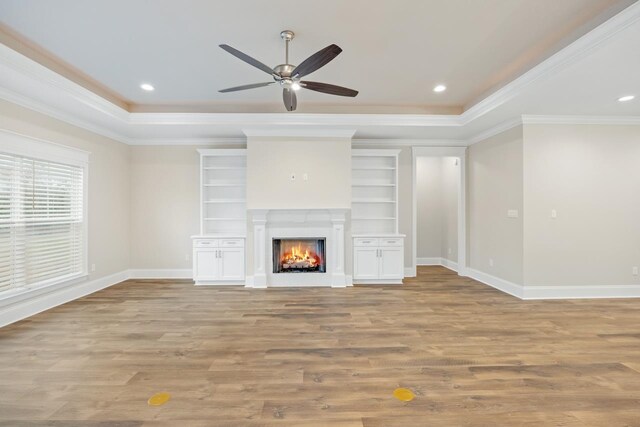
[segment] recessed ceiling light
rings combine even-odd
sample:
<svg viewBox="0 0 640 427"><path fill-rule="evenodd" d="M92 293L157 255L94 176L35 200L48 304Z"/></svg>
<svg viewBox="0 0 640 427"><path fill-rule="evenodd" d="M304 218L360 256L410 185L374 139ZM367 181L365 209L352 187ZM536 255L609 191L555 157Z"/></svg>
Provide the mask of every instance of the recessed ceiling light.
<svg viewBox="0 0 640 427"><path fill-rule="evenodd" d="M153 85L146 83L144 83L140 85L140 88L146 91L153 91L155 89Z"/></svg>
<svg viewBox="0 0 640 427"><path fill-rule="evenodd" d="M618 99L619 102L625 102L633 100L636 97L633 95L626 95L628 96L623 96Z"/></svg>
<svg viewBox="0 0 640 427"><path fill-rule="evenodd" d="M447 89L445 85L439 84L433 88L433 91L439 93L439 92L443 92Z"/></svg>

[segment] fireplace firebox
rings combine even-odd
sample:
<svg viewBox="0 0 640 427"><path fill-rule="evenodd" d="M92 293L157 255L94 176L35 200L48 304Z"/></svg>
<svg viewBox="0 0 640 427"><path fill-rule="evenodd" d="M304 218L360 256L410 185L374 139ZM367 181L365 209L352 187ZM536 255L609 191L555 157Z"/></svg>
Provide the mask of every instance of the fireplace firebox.
<svg viewBox="0 0 640 427"><path fill-rule="evenodd" d="M272 241L273 265L273 273L326 273L325 248L325 238L274 238Z"/></svg>

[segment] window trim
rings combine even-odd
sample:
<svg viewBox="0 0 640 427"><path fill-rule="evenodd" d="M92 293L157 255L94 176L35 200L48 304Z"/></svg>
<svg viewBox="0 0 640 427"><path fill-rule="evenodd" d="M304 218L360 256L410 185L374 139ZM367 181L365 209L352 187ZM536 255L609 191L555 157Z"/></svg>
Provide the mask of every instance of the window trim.
<svg viewBox="0 0 640 427"><path fill-rule="evenodd" d="M88 276L88 259L89 245L88 230L89 218L88 214L89 160L90 152L6 130L0 128L0 139L2 143L1 151L11 155L22 156L43 161L56 162L79 167L83 169L83 247L81 272L55 278L42 282L37 286L28 285L0 292L0 307L64 288L77 283Z"/></svg>

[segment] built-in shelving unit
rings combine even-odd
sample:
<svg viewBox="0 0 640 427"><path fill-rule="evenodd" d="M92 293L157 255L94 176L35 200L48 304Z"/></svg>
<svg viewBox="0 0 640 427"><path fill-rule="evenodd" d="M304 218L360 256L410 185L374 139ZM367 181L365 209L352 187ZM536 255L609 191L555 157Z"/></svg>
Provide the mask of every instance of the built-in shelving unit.
<svg viewBox="0 0 640 427"><path fill-rule="evenodd" d="M201 235L231 235L244 236L246 232L246 149L204 149L199 151L201 158L200 168L201 172Z"/></svg>
<svg viewBox="0 0 640 427"><path fill-rule="evenodd" d="M356 235L363 234L398 234L398 209L397 198L398 190L397 186L398 178L398 158L399 150L383 150L353 149L352 157L352 234Z"/></svg>

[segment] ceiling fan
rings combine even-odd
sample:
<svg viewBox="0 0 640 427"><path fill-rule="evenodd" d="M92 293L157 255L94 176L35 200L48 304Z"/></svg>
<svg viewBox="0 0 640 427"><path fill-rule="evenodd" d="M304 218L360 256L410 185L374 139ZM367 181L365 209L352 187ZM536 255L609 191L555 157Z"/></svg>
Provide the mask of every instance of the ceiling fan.
<svg viewBox="0 0 640 427"><path fill-rule="evenodd" d="M226 44L218 45L224 50L245 62L265 72L273 77L274 82L257 83L233 87L218 91L222 93L232 92L268 86L277 83L283 88L283 100L287 111L296 111L297 99L295 92L303 88L332 95L352 97L357 96L358 91L340 86L324 83L300 80L303 77L312 73L327 64L343 51L339 46L332 44L320 50L296 66L289 64L289 42L296 36L292 31L286 30L280 33L281 38L285 41L285 63L272 68L236 49Z"/></svg>

